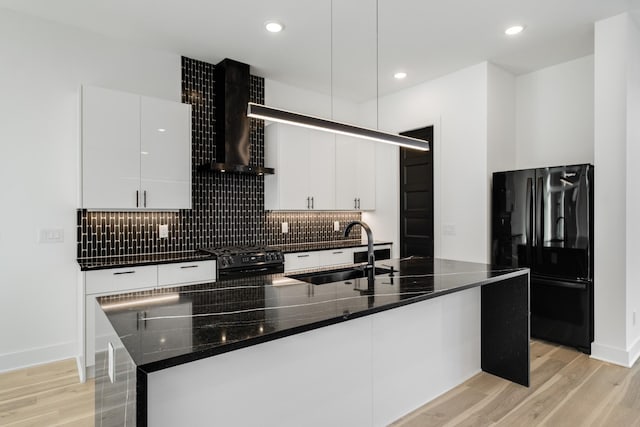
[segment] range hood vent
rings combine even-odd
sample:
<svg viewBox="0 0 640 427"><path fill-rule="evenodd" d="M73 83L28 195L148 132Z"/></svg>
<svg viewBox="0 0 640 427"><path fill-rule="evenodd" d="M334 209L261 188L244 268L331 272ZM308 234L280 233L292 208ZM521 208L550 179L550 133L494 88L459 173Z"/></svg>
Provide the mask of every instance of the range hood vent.
<svg viewBox="0 0 640 427"><path fill-rule="evenodd" d="M199 171L256 175L273 174L275 169L251 164L250 120L247 116L247 108L250 98L250 72L249 65L229 59L225 59L215 66L216 92L216 161L198 166Z"/></svg>

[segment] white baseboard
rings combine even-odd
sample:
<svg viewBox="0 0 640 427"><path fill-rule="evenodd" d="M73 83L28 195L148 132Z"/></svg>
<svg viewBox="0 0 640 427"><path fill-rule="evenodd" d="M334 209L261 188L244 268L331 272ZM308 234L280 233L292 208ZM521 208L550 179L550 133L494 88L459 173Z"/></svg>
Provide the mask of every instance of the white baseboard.
<svg viewBox="0 0 640 427"><path fill-rule="evenodd" d="M638 338L628 351L629 357L629 367L633 366L640 356L640 338Z"/></svg>
<svg viewBox="0 0 640 427"><path fill-rule="evenodd" d="M592 343L591 350L592 350L591 357L600 360L618 365L629 368L633 363L640 353L640 341L634 344L636 356L632 359L631 355L632 351L618 348L596 343L597 342Z"/></svg>
<svg viewBox="0 0 640 427"><path fill-rule="evenodd" d="M66 359L75 358L78 356L77 342L68 342L50 346L31 349L18 352L4 354L0 354L0 373L44 364Z"/></svg>

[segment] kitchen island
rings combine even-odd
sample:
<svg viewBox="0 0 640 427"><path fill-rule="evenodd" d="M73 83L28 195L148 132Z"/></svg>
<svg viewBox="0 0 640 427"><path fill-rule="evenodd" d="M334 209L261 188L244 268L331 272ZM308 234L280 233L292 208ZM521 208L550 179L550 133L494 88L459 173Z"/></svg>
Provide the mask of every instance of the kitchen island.
<svg viewBox="0 0 640 427"><path fill-rule="evenodd" d="M96 334L108 348L96 348L96 425L343 425L385 425L477 373L480 369L527 386L529 379L529 278L528 269L493 269L489 265L437 259L412 258L377 262L377 267L392 269L369 279L362 277L320 284L309 283L281 274L258 276L205 284L103 297L97 299Z"/></svg>

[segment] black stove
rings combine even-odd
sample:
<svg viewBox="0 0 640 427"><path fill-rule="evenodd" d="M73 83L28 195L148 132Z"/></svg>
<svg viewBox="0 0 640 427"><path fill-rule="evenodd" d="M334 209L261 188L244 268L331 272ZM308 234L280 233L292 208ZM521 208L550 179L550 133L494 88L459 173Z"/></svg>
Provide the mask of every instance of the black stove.
<svg viewBox="0 0 640 427"><path fill-rule="evenodd" d="M265 246L247 245L249 246L234 246L203 248L200 250L213 255L217 258L217 272L220 279L264 274L279 273L284 271L284 256L281 250L273 247Z"/></svg>

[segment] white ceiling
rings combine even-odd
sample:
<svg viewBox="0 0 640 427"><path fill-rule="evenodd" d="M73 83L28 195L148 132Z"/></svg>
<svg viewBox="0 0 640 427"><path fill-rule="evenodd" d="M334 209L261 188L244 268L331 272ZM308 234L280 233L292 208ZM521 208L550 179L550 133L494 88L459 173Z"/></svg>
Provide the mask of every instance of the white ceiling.
<svg viewBox="0 0 640 427"><path fill-rule="evenodd" d="M226 57L249 63L253 73L301 87L326 93L333 91L334 96L360 102L375 97L377 69L380 94L390 93L486 60L492 61L517 75L593 53L593 23L598 20L640 7L639 0L379 0L378 62L376 67L376 0L333 0L333 15L330 0L0 0L1 6L144 45L215 63ZM287 26L281 34L267 34L263 25L266 20L279 20ZM512 39L504 35L504 28L516 23L524 24L527 30ZM410 75L403 81L393 80L393 72L402 69ZM333 54L330 46L333 33Z"/></svg>

